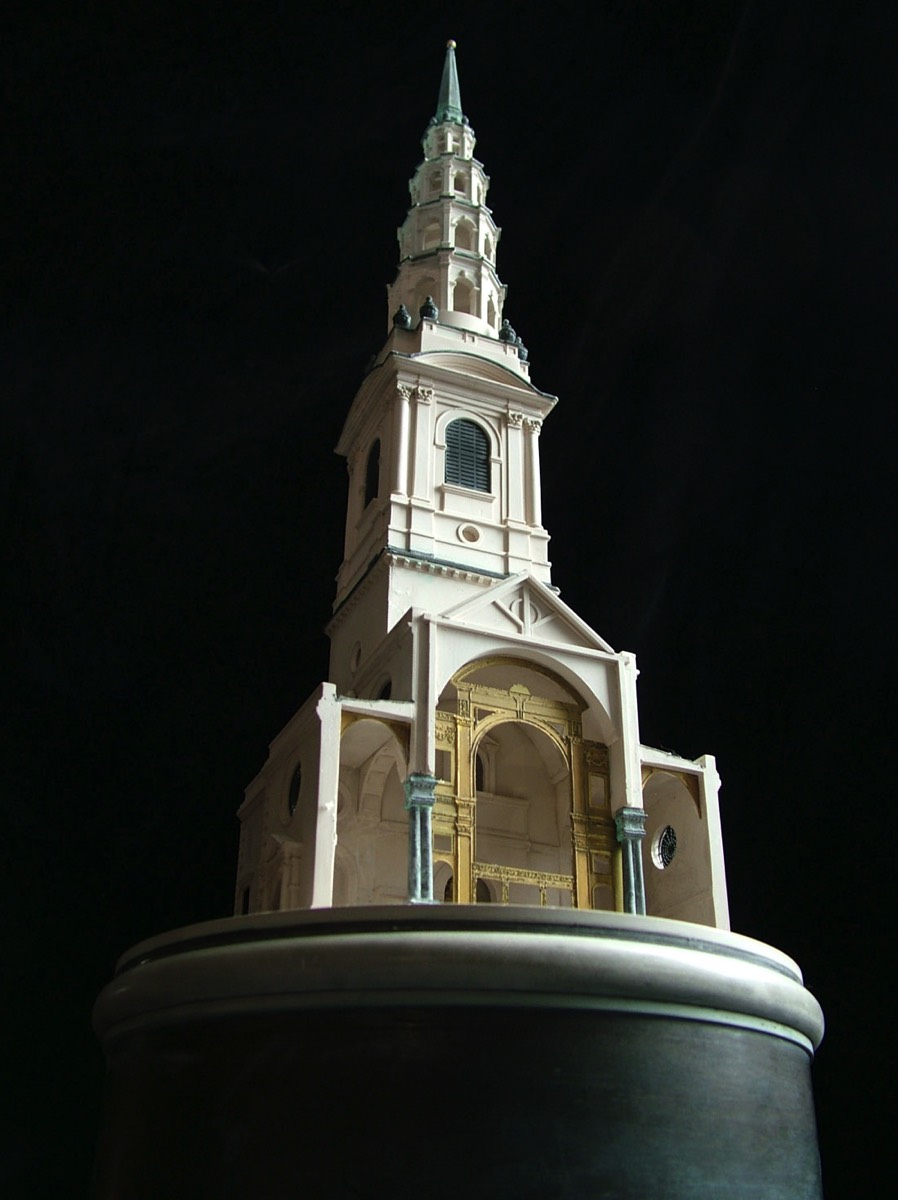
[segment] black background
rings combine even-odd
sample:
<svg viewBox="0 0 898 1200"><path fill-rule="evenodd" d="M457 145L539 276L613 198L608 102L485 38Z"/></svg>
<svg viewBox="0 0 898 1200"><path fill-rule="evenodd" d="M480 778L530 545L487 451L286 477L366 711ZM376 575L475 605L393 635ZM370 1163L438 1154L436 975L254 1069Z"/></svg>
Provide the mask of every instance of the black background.
<svg viewBox="0 0 898 1200"><path fill-rule="evenodd" d="M796 957L829 1022L814 1070L827 1197L877 1194L893 1100L886 1007L894 849L888 757L892 670L894 315L896 177L886 118L896 65L884 5L653 2L520 4L485 2L444 11L431 5L253 3L33 5L15 25L4 52L9 303L4 333L3 511L6 708L2 742L6 1113L0 1170L8 1195L84 1195L90 1174L103 1064L89 1026L91 1004L124 949L142 937L231 911L241 789L263 764L267 743L327 672L326 624L342 548L346 469L331 452L367 360L382 344L406 190L436 98L446 37L456 37L463 103L492 183L507 314L531 350L531 380L562 398L541 434L545 523L561 597L615 646L638 654L642 740L686 755L717 754L733 926Z"/></svg>

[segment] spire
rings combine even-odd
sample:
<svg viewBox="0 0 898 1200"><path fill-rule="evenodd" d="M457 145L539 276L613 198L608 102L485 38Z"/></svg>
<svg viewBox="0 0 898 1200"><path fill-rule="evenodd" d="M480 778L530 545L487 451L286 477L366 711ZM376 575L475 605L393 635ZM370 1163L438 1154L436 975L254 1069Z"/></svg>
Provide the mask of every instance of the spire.
<svg viewBox="0 0 898 1200"><path fill-rule="evenodd" d="M398 234L400 258L396 279L388 291L388 332L419 327L419 321L458 329L498 340L506 291L496 272L496 251L501 233L486 202L489 180L482 163L474 157L475 134L461 107L454 40L448 41L436 113L431 117L422 139L423 157L409 183L411 206ZM504 364L514 353L515 369L525 375L526 355L516 343L506 344L497 347Z"/></svg>
<svg viewBox="0 0 898 1200"><path fill-rule="evenodd" d="M464 123L455 55L456 42L451 39L447 43L446 53L436 112L434 119L436 123L449 122Z"/></svg>

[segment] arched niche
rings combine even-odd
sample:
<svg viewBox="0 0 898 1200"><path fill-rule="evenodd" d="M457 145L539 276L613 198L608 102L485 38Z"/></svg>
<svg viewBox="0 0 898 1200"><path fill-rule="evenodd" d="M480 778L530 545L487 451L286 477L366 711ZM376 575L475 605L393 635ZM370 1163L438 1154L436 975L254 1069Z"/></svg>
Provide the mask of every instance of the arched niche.
<svg viewBox="0 0 898 1200"><path fill-rule="evenodd" d="M472 251L476 249L477 232L473 224L469 220L462 219L457 222L455 228L455 245L457 249Z"/></svg>
<svg viewBox="0 0 898 1200"><path fill-rule="evenodd" d="M716 925L713 903L710 836L706 816L703 812L698 775L656 768L645 772L643 784L643 803L646 814L646 832L643 844L643 860L647 914Z"/></svg>
<svg viewBox="0 0 898 1200"><path fill-rule="evenodd" d="M435 248L439 246L441 242L441 224L437 221L430 221L424 227L422 233L422 250L427 251Z"/></svg>
<svg viewBox="0 0 898 1200"><path fill-rule="evenodd" d="M461 276L456 280L453 289L453 298L452 309L457 312L472 315L476 315L474 311L475 301L475 289L473 283L465 277Z"/></svg>

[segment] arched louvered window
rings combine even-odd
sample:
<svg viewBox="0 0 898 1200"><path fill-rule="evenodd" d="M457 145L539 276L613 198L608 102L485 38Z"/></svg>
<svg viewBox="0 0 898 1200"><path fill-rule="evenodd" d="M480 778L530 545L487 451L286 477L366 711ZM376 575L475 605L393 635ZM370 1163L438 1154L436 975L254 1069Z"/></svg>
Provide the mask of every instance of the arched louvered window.
<svg viewBox="0 0 898 1200"><path fill-rule="evenodd" d="M490 466L489 441L485 432L474 421L459 419L450 423L446 431L445 482L484 492L490 491Z"/></svg>
<svg viewBox="0 0 898 1200"><path fill-rule="evenodd" d="M376 498L379 492L380 460L381 439L376 439L369 452L366 468L364 502L366 507L372 500Z"/></svg>

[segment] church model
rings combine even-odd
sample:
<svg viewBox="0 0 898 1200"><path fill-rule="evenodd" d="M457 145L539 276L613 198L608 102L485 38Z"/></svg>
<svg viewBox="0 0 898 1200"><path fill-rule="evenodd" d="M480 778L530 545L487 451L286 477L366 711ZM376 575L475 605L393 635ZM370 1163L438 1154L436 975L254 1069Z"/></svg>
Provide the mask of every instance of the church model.
<svg viewBox="0 0 898 1200"><path fill-rule="evenodd" d="M531 384L527 351L507 320L496 258L500 232L486 203L488 183L460 99L453 43L448 44L436 113L424 134L424 158L410 182L411 208L399 232L400 266L388 296L388 337L351 406L338 447L350 472L345 541L332 619L330 674L277 737L242 806L235 915L161 934L127 951L95 1006L94 1024L107 1058L107 1093L97 1161L95 1200L325 1197L582 1200L821 1200L810 1071L823 1017L795 962L777 950L729 931L714 759L686 760L640 744L634 657L613 649L563 602L551 579L540 501L539 433L557 401Z"/></svg>
<svg viewBox="0 0 898 1200"><path fill-rule="evenodd" d="M712 756L690 761L640 744L634 656L613 648L563 602L553 585L541 512L539 435L557 400L531 383L527 351L503 315L505 292L496 268L500 231L487 204L489 179L475 153L475 135L461 107L454 43L448 43L437 108L423 138L423 158L410 182L411 207L398 233L400 266L388 294L388 339L353 400L337 450L348 461L349 485L344 552L330 626L330 681L321 685L272 743L267 763L248 789L242 808L236 912L411 902L506 903L645 913L729 927L718 806L718 777Z"/></svg>

